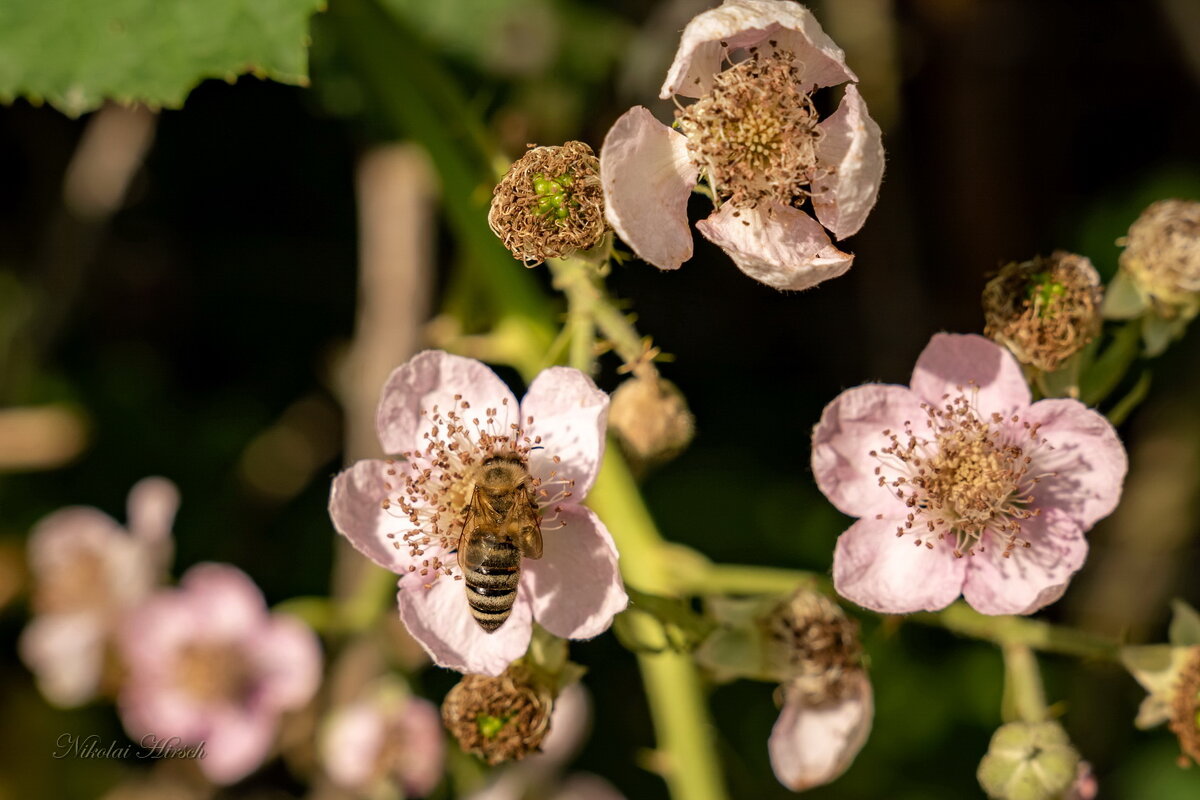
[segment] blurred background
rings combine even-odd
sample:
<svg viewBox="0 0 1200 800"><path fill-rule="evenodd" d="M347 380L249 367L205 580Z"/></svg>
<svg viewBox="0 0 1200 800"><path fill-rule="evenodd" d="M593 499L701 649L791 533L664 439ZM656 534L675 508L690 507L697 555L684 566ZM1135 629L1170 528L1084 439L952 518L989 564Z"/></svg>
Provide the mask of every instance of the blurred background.
<svg viewBox="0 0 1200 800"><path fill-rule="evenodd" d="M495 243L471 243L462 218L489 198L488 163L462 155L477 137L511 160L528 144L583 139L598 150L608 126L630 105L642 103L667 122L674 106L656 96L684 23L710 3L564 0L348 0L313 19L309 89L246 78L200 83L180 111L104 110L77 118L21 100L0 109L0 404L0 710L0 799L99 797L146 764L116 760L53 760L53 742L63 731L123 739L111 705L56 711L41 698L13 646L28 614L24 541L37 519L66 504L92 504L122 520L127 489L145 475L166 475L181 488L174 576L199 561L231 561L255 578L271 602L334 591L335 535L325 510L330 479L343 462L375 447L356 420L368 419L382 376L414 349L488 326L487 259L509 258ZM917 354L935 331L980 332L983 282L1002 264L1063 248L1088 255L1107 278L1116 268L1116 240L1151 200L1200 196L1200 7L1190 0L832 0L810 4L862 80L860 87L884 133L889 162L877 210L846 247L857 255L849 274L804 294L781 294L744 277L722 253L697 235L695 258L673 273L634 260L614 270L608 284L673 360L662 368L690 400L699 431L688 452L645 477L644 492L664 534L720 560L828 571L835 539L848 523L813 486L808 436L824 405L844 388L868 381L906 382ZM1134 642L1163 640L1171 598L1200 599L1200 331L1193 330L1155 363L1150 397L1121 428L1133 463L1121 509L1091 532L1092 554L1065 597L1042 616ZM981 795L973 773L998 720L1003 673L998 650L935 630L862 619L878 705L872 737L846 776L811 797L950 800ZM1117 666L1046 657L1047 691L1108 798L1200 798L1200 771L1176 768L1171 734L1131 727L1142 690ZM634 657L608 636L570 648L595 698L594 731L577 764L610 780L630 798L664 797L662 781L635 765L654 739ZM742 682L713 689L712 706L733 797L789 797L770 771L765 741L777 713L770 685ZM221 797L300 797L304 788L277 762ZM414 680L436 702L455 676L429 669ZM544 270L533 270L531 302L557 304ZM598 378L603 389L616 387L615 360Z"/></svg>

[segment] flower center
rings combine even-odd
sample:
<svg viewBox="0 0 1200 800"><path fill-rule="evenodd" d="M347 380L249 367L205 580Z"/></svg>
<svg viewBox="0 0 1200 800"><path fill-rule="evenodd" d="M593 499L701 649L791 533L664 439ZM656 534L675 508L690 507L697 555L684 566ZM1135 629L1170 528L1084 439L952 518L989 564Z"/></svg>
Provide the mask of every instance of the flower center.
<svg viewBox="0 0 1200 800"><path fill-rule="evenodd" d="M553 701L553 695L525 669L517 666L511 666L505 673L497 677L467 675L447 694L442 707L443 722L465 752L475 753L492 765L511 760L518 760L538 750L549 730Z"/></svg>
<svg viewBox="0 0 1200 800"><path fill-rule="evenodd" d="M64 563L60 563L40 576L33 602L35 611L40 614L50 614L108 610L115 603L105 562L99 553L92 550L78 550Z"/></svg>
<svg viewBox="0 0 1200 800"><path fill-rule="evenodd" d="M849 678L862 668L862 655L857 622L847 617L834 602L813 591L800 590L777 608L767 620L767 630L770 644L791 672L790 681L793 690L803 693L806 703L814 705L844 696Z"/></svg>
<svg viewBox="0 0 1200 800"><path fill-rule="evenodd" d="M1039 435L1040 424L1023 423L1016 414L1007 419L998 413L985 418L975 407L973 397L944 395L944 405L922 404L931 438L916 435L911 421L905 421L903 433L884 430L891 444L870 454L882 462L875 470L880 486L886 487L910 509L904 523L897 528L897 537L913 532L916 544L932 549L934 540L944 540L948 534L954 535L954 554L959 557L972 554L977 546L982 550L984 533L990 530L1002 538L1005 548L1003 554L1007 558L1016 547L1030 547L1030 541L1020 538L1021 522L1040 514L1040 509L1030 507L1035 485L1052 474L1033 474L1034 453L1046 443Z"/></svg>
<svg viewBox="0 0 1200 800"><path fill-rule="evenodd" d="M1192 656L1185 664L1178 677L1172 697L1169 727L1179 740L1181 750L1180 765L1186 767L1189 759L1193 762L1200 763L1200 647L1195 647Z"/></svg>
<svg viewBox="0 0 1200 800"><path fill-rule="evenodd" d="M677 126L687 137L688 151L721 199L727 199L741 206L755 206L762 200L775 200L787 204L800 204L809 193L808 187L818 175L816 147L822 135L811 97L799 80L800 68L789 52L779 50L763 57L752 51L751 56L716 75L714 89L693 104L677 112Z"/></svg>
<svg viewBox="0 0 1200 800"><path fill-rule="evenodd" d="M200 702L242 704L253 690L253 677L239 648L230 643L191 643L182 648L175 660L175 675L179 688Z"/></svg>
<svg viewBox="0 0 1200 800"><path fill-rule="evenodd" d="M436 405L419 413L432 424L424 436L426 444L423 450L404 453L406 464L389 460L384 484L388 494L381 504L384 509L407 520L413 528L407 532L386 534L396 549L407 549L414 562L407 569L432 581L444 574L460 581L455 558L445 556L457 547L481 468L486 460L499 455L514 456L527 465L531 452L543 448L541 435L531 437L524 432L535 420L527 415L523 425L510 419L520 414L511 410L506 398L499 408L487 408L481 416L472 413L470 403L457 394L450 409L441 409ZM550 515L542 517L542 531L557 521L558 503L571 496L574 481L560 478L555 470L546 480L530 477L535 500L540 508L552 507ZM551 462L558 464L561 459L554 455Z"/></svg>

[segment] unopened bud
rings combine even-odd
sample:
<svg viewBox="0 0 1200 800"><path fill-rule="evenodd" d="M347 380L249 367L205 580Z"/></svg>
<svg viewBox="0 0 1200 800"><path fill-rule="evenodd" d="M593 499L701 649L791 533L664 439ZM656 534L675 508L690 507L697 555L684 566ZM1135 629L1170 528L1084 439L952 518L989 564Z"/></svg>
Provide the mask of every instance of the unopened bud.
<svg viewBox="0 0 1200 800"><path fill-rule="evenodd" d="M549 258L565 257L577 251L589 249L600 243L607 231L599 172L599 161L587 143L571 141L561 146L534 147L515 162L495 189L488 220L492 230L515 257L531 267Z"/></svg>
<svg viewBox="0 0 1200 800"><path fill-rule="evenodd" d="M857 680L862 670L862 653L858 623L847 616L836 602L815 591L801 589L777 607L766 621L767 662L781 679L790 682L788 691L800 695L806 705L815 705L842 698L850 681Z"/></svg>
<svg viewBox="0 0 1200 800"><path fill-rule="evenodd" d="M539 749L549 730L550 717L553 707L553 696L549 687L534 678L530 669L514 664L500 676L465 675L447 694L442 706L442 721L464 751L477 755L491 765L513 760L519 760Z"/></svg>
<svg viewBox="0 0 1200 800"><path fill-rule="evenodd" d="M1131 226L1123 242L1125 247L1120 259L1120 266L1138 289L1152 301L1160 315L1169 318L1177 315L1194 316L1200 303L1200 202L1170 199L1151 204Z"/></svg>
<svg viewBox="0 0 1200 800"><path fill-rule="evenodd" d="M625 381L617 388L612 397L609 418L610 428L615 432L627 454L636 461L643 464L657 463L668 460L683 451L692 440L695 428L694 419L681 392L670 382L657 377L639 377Z"/></svg>
<svg viewBox="0 0 1200 800"><path fill-rule="evenodd" d="M1015 722L1001 726L992 737L988 752L981 761L977 773L978 780L989 797L1001 800L1054 800L1061 797L1069 790L1076 779L1080 758L1062 727L1056 722Z"/></svg>
<svg viewBox="0 0 1200 800"><path fill-rule="evenodd" d="M1053 372L1066 359L1084 347L1099 331L1101 323L1100 308L1102 293L1098 274L1088 258L1063 251L1057 251L1048 257L1038 257L1030 261L1008 264L986 286L982 296L986 335L1008 348L1020 361L1046 372Z"/></svg>

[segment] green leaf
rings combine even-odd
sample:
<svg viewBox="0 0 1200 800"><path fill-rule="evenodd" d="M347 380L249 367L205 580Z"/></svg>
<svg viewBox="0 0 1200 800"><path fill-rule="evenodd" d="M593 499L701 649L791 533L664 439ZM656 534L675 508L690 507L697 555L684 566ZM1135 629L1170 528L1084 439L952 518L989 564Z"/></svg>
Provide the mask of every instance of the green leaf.
<svg viewBox="0 0 1200 800"><path fill-rule="evenodd" d="M1177 599L1172 602L1173 616L1169 630L1169 640L1173 645L1182 646L1200 645L1200 614L1188 604L1182 600Z"/></svg>
<svg viewBox="0 0 1200 800"><path fill-rule="evenodd" d="M299 85L307 84L308 19L325 0L51 0L5 0L0 6L0 101L11 102L22 95L34 102L46 101L72 117L93 109L107 99L156 107L180 107L191 89L206 78L223 78L230 81L245 73Z"/></svg>

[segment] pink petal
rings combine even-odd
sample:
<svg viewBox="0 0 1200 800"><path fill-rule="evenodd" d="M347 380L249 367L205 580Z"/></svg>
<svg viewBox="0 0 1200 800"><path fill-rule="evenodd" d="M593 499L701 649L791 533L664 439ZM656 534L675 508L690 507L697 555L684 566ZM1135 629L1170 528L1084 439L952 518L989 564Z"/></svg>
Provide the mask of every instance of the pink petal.
<svg viewBox="0 0 1200 800"><path fill-rule="evenodd" d="M18 644L21 659L35 675L40 693L52 704L61 708L76 707L94 698L99 688L103 669L105 650L108 641L107 628L96 615L87 613L70 614L36 615L22 632Z"/></svg>
<svg viewBox="0 0 1200 800"><path fill-rule="evenodd" d="M337 475L332 484L329 505L329 512L336 530L348 539L354 548L380 566L398 574L406 574L412 561L409 549L403 545L403 534L414 529L412 523L396 508L385 509L382 502L390 496L396 496L402 483L396 476L387 474L389 470L401 471L407 468L404 462L398 464L369 459L359 461Z"/></svg>
<svg viewBox="0 0 1200 800"><path fill-rule="evenodd" d="M855 85L850 84L837 111L818 125L825 134L818 145L818 163L832 171L814 182L813 204L818 220L840 240L856 233L862 226L876 202L884 170L884 154L880 128L871 117Z"/></svg>
<svg viewBox="0 0 1200 800"><path fill-rule="evenodd" d="M568 764L580 750L587 739L591 726L591 698L580 681L566 686L555 700L549 730L541 746L541 752L532 756L533 762L527 760L523 763L533 763L545 771L555 770Z"/></svg>
<svg viewBox="0 0 1200 800"><path fill-rule="evenodd" d="M190 632L194 637L198 634L205 638L232 640L255 636L259 633L267 615L265 600L257 585L241 570L225 564L203 563L192 567L183 575L180 582L184 600L191 611L195 628Z"/></svg>
<svg viewBox="0 0 1200 800"><path fill-rule="evenodd" d="M688 200L697 180L697 170L691 161L683 135L657 121L645 107L635 106L620 117L606 135L600 154L600 163L606 218L620 237L643 260L662 269L675 269L692 256L692 238L687 215Z"/></svg>
<svg viewBox="0 0 1200 800"><path fill-rule="evenodd" d="M169 540L176 512L180 502L180 496L177 487L169 480L159 477L150 477L140 481L131 489L128 499L128 528L135 537L148 541L160 541Z"/></svg>
<svg viewBox="0 0 1200 800"><path fill-rule="evenodd" d="M526 574L522 581L530 591L534 618L551 633L564 638L585 639L596 636L608 629L615 615L626 608L628 601L618 569L618 556L614 542L601 521L590 510L580 506L564 506L558 516L567 525L559 530L543 530L544 554L540 560L527 559L522 563Z"/></svg>
<svg viewBox="0 0 1200 800"><path fill-rule="evenodd" d="M870 682L862 673L844 697L818 706L805 705L799 693L790 692L770 735L768 746L773 771L780 782L793 791L798 792L833 781L845 772L865 743L871 730L873 715L873 697Z"/></svg>
<svg viewBox="0 0 1200 800"><path fill-rule="evenodd" d="M278 725L277 718L272 714L249 713L229 711L214 716L211 728L204 738L204 757L199 760L201 771L216 784L229 784L238 781L251 773L265 761L273 746Z"/></svg>
<svg viewBox="0 0 1200 800"><path fill-rule="evenodd" d="M406 744L406 755L398 775L407 797L425 797L433 792L441 780L445 763L445 741L443 737L441 717L437 706L423 698L412 697L405 703L400 720L403 740Z"/></svg>
<svg viewBox="0 0 1200 800"><path fill-rule="evenodd" d="M1030 614L1062 597L1072 575L1082 566L1088 551L1088 544L1077 525L1064 514L1052 509L1039 517L1023 522L1021 535L1031 541L1031 548L1015 547L1008 558L1003 558L1004 542L992 533L987 534L983 549L966 558L968 568L963 593L965 599L976 610L985 614Z"/></svg>
<svg viewBox="0 0 1200 800"><path fill-rule="evenodd" d="M911 379L911 387L922 400L942 406L946 401L942 399L947 393L958 395L959 387L968 392L972 380L978 388L977 408L985 417L993 413L1005 414L1024 409L1030 404L1031 394L1018 363L1006 349L979 335L938 333L934 335L919 357Z"/></svg>
<svg viewBox="0 0 1200 800"><path fill-rule="evenodd" d="M724 4L694 17L684 30L679 47L660 94L661 99L668 99L674 94L699 98L711 90L715 74L721 71L728 52L757 46L764 50L787 50L805 67L803 81L818 87L838 84L858 78L845 64L844 53L824 32L812 13L799 4L780 0L728 0Z"/></svg>
<svg viewBox="0 0 1200 800"><path fill-rule="evenodd" d="M725 251L743 272L766 285L783 290L803 290L845 273L853 262L853 256L834 247L820 224L803 212L776 202L753 208L735 208L730 202L695 226L702 234Z"/></svg>
<svg viewBox="0 0 1200 800"><path fill-rule="evenodd" d="M907 420L920 429L926 416L916 395L906 387L880 384L867 384L843 392L826 407L813 433L812 467L818 487L839 510L848 515L865 517L883 514L889 518L903 517L909 510L888 488L880 486L875 470L882 463L869 452L881 450L890 443L883 431L901 432Z"/></svg>
<svg viewBox="0 0 1200 800"><path fill-rule="evenodd" d="M333 781L345 787L354 788L367 786L374 776L386 733L386 722L383 712L373 705L364 702L337 710L328 717L320 742L323 768Z"/></svg>
<svg viewBox="0 0 1200 800"><path fill-rule="evenodd" d="M1039 472L1055 472L1054 476L1043 479L1036 488L1037 506L1058 508L1066 513L1085 531L1114 510L1119 501L1128 467L1126 451L1113 426L1099 413L1072 399L1046 399L1036 403L1021 414L1022 421L1042 424L1039 434L1053 449L1043 447L1038 450L1036 466Z"/></svg>
<svg viewBox="0 0 1200 800"><path fill-rule="evenodd" d="M551 800L625 800L625 796L620 793L613 785L603 778L594 774L583 772L574 772L563 779L556 792L552 795Z"/></svg>
<svg viewBox="0 0 1200 800"><path fill-rule="evenodd" d="M275 710L288 710L300 708L313 697L321 681L322 653L320 643L315 633L298 619L284 614L273 614L248 645L247 657L253 659L259 678L262 705Z"/></svg>
<svg viewBox="0 0 1200 800"><path fill-rule="evenodd" d="M532 620L527 576L523 576L511 615L503 625L492 633L486 633L470 615L463 581L456 581L443 575L427 589L423 582L429 579L413 573L401 579L398 601L401 618L411 634L426 650L437 665L471 674L498 675L514 660L525 654L531 638Z"/></svg>
<svg viewBox="0 0 1200 800"><path fill-rule="evenodd" d="M931 550L916 544L914 535L896 536L897 522L890 520L877 520L872 517L858 520L839 537L834 553L833 576L835 589L842 596L866 608L883 613L907 613L938 610L950 604L961 593L967 568L967 558L955 558L948 544L934 539L935 547Z"/></svg>
<svg viewBox="0 0 1200 800"><path fill-rule="evenodd" d="M507 425L508 420L504 406L505 401L514 416L517 409L515 399L506 385L487 367L479 361L438 351L423 351L393 371L382 391L377 417L377 432L385 453L396 454L424 450L424 434L434 426L421 412L432 413L435 406L442 414L457 409L468 421L476 416L482 419L486 409L494 408L502 411L498 424ZM458 407L465 400L471 407L465 411ZM461 395L461 400L455 401L455 395Z"/></svg>
<svg viewBox="0 0 1200 800"><path fill-rule="evenodd" d="M564 367L553 367L539 373L520 406L523 418L533 417L533 423L523 431L532 439L540 436L542 448L533 451L528 459L532 476L548 481L552 472L559 479L574 481L573 496L576 502L585 497L593 484L603 457L609 399L607 394L597 388L591 378L578 370Z"/></svg>

